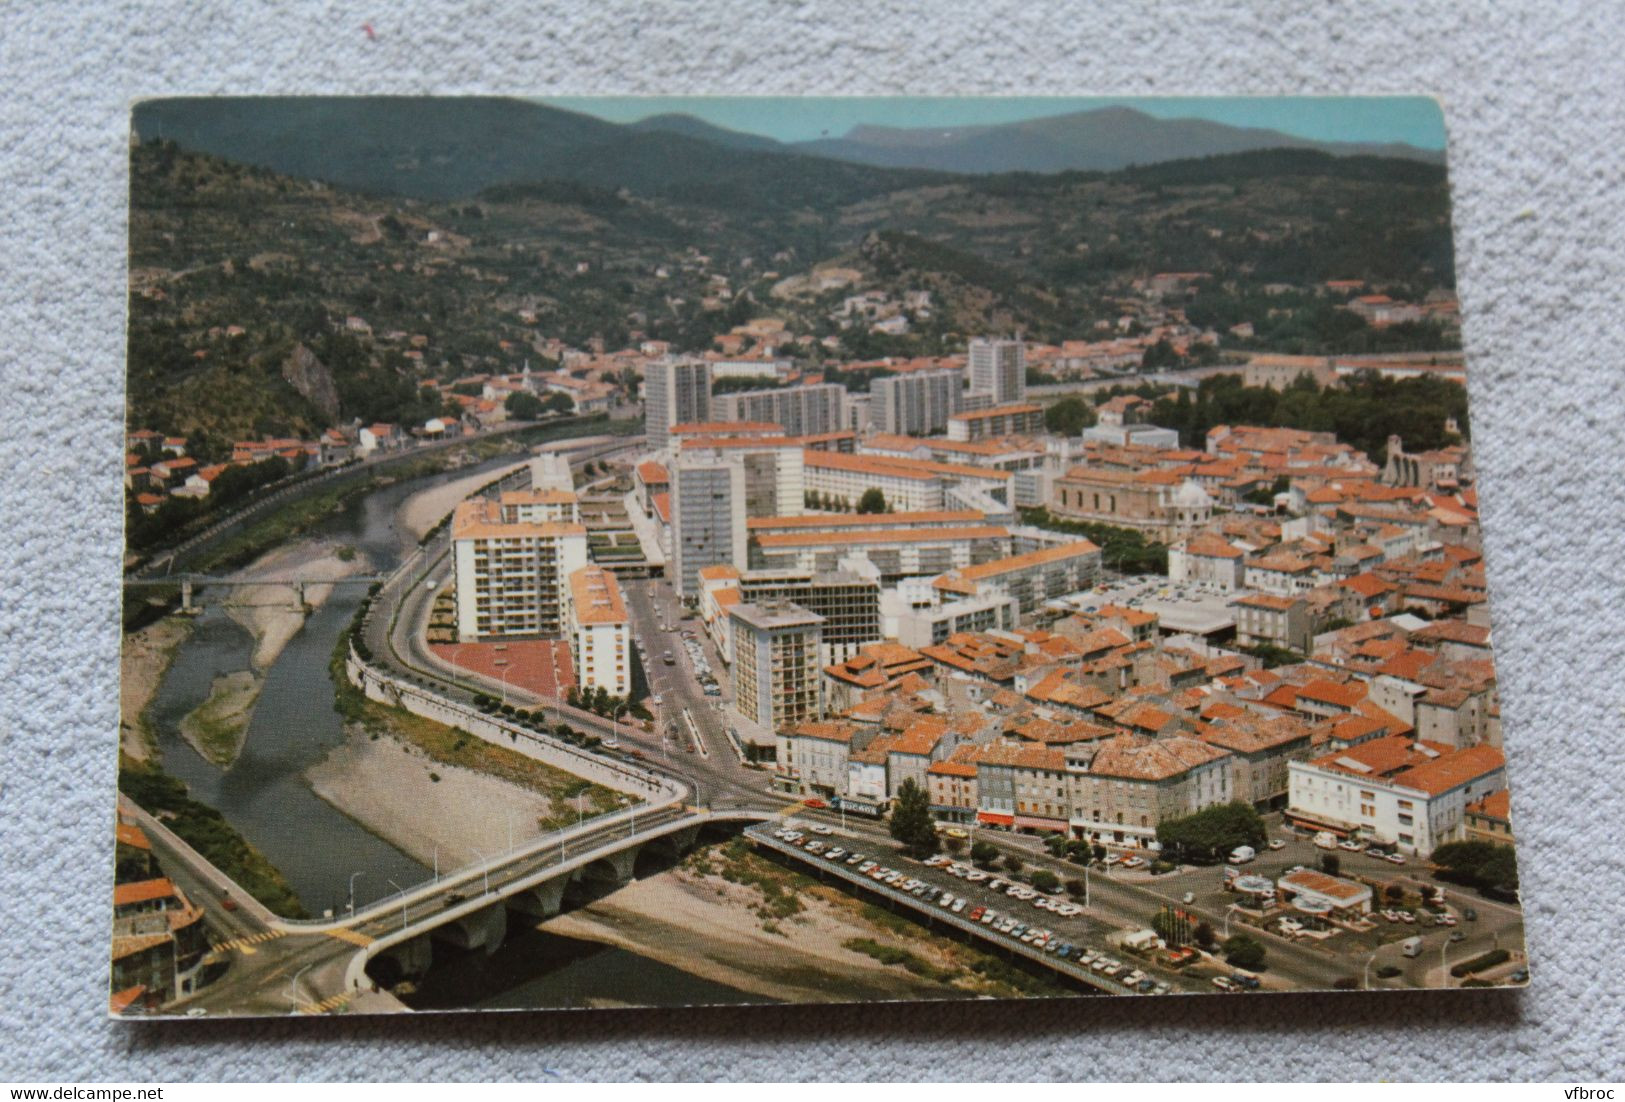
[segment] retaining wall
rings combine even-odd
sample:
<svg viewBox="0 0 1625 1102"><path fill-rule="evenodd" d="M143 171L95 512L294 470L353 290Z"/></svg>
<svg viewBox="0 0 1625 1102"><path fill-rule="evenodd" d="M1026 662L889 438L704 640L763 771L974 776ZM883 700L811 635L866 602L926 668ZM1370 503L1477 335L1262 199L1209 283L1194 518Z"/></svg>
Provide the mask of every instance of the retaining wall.
<svg viewBox="0 0 1625 1102"><path fill-rule="evenodd" d="M553 738L439 696L420 686L399 680L362 661L352 647L345 664L349 681L373 700L391 706L401 707L412 713L461 730L476 737L659 807L678 802L685 790L674 781L592 754Z"/></svg>

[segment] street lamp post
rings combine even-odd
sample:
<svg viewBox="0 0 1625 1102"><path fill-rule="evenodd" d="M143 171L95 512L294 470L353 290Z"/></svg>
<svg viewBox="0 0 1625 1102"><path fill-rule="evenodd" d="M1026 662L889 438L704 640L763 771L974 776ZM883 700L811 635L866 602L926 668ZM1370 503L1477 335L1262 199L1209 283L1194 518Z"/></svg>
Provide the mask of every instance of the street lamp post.
<svg viewBox="0 0 1625 1102"><path fill-rule="evenodd" d="M1376 957L1382 951L1380 946L1367 957L1362 973L1362 988L1368 990L1371 988L1370 975L1370 968Z"/></svg>
<svg viewBox="0 0 1625 1102"><path fill-rule="evenodd" d="M395 888L400 901L403 925L403 931L408 927L407 906L404 896L404 890L390 878L385 879L391 886Z"/></svg>
<svg viewBox="0 0 1625 1102"><path fill-rule="evenodd" d="M352 917L355 912L355 880L364 873L361 871L354 871L349 878L348 897L349 895L348 912Z"/></svg>
<svg viewBox="0 0 1625 1102"><path fill-rule="evenodd" d="M484 889L482 894L489 894L489 859L477 848L471 847L482 862L482 871L484 875Z"/></svg>
<svg viewBox="0 0 1625 1102"><path fill-rule="evenodd" d="M298 1009L297 983L304 973L314 966L314 961L312 964L308 964L297 972L289 981L288 994L289 1002L294 1009Z"/></svg>

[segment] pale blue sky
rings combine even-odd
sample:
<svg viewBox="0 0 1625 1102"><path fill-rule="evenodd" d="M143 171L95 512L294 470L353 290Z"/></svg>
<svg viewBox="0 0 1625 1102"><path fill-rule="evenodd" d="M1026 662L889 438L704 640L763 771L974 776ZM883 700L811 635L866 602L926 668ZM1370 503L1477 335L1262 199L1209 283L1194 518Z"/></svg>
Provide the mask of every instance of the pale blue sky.
<svg viewBox="0 0 1625 1102"><path fill-rule="evenodd" d="M726 128L791 141L840 136L859 123L912 127L994 124L1118 105L1133 107L1159 118L1201 118L1232 125L1268 128L1315 140L1407 143L1436 151L1446 146L1442 111L1432 98L1417 96L1345 97L795 97L680 96L666 97L609 96L601 97L543 97L541 102L617 122L628 122L663 113L685 113Z"/></svg>

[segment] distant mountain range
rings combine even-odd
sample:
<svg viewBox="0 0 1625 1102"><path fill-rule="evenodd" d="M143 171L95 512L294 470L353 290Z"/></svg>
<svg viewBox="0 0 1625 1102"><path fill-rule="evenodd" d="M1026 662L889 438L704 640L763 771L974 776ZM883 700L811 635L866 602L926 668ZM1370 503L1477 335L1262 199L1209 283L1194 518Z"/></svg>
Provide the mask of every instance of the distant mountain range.
<svg viewBox="0 0 1625 1102"><path fill-rule="evenodd" d="M1071 170L1110 171L1135 165L1277 148L1317 150L1339 156L1359 155L1407 158L1442 165L1443 153L1400 143L1355 143L1315 141L1268 129L1243 128L1195 118L1161 119L1129 107L1109 107L999 125L919 129L859 125L840 138L796 143L789 147L799 152L877 166L924 169L963 174L980 174L1017 171L1048 173Z"/></svg>
<svg viewBox="0 0 1625 1102"><path fill-rule="evenodd" d="M838 205L967 173L1096 171L1265 149L1296 149L1442 163L1443 154L1406 145L1318 142L1271 130L1240 128L1198 119L1158 119L1132 108L1114 107L991 126L920 129L858 126L841 138L792 143L718 127L688 115L660 115L623 125L525 100L495 97L203 97L149 100L135 106L133 124L137 137L170 139L185 148L365 192L439 200L468 198L495 186L557 179L705 205L763 211Z"/></svg>
<svg viewBox="0 0 1625 1102"><path fill-rule="evenodd" d="M467 199L495 186L561 180L729 209L764 210L840 204L942 178L939 174L882 168L797 153L769 140L733 134L678 115L627 126L519 99L495 97L201 97L149 100L136 105L132 124L137 138L171 140L183 148L367 193L435 200Z"/></svg>

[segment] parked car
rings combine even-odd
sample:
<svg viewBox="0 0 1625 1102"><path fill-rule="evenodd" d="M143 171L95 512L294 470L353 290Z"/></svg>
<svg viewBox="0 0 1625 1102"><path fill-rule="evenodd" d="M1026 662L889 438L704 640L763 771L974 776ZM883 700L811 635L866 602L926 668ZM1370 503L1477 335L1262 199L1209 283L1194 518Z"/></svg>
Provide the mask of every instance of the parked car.
<svg viewBox="0 0 1625 1102"><path fill-rule="evenodd" d="M1238 986L1229 976L1214 976L1211 981L1212 985L1221 991L1228 993L1234 992L1239 990Z"/></svg>
<svg viewBox="0 0 1625 1102"><path fill-rule="evenodd" d="M1275 839L1271 839L1268 843L1268 848L1272 850L1279 850L1285 848L1286 842L1281 839L1277 838Z"/></svg>
<svg viewBox="0 0 1625 1102"><path fill-rule="evenodd" d="M1404 856L1396 852L1397 853L1389 853L1385 855L1385 860L1396 865L1406 865L1406 860Z"/></svg>

